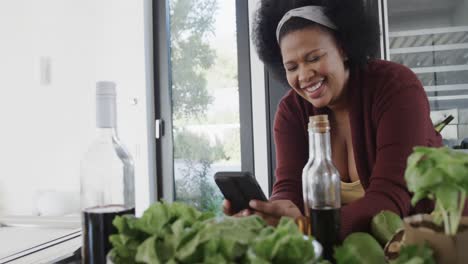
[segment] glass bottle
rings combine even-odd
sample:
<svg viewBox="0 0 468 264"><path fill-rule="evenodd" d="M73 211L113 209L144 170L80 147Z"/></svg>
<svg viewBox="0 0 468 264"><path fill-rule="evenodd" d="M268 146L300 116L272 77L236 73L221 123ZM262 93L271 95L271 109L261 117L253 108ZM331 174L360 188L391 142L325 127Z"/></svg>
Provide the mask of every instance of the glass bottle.
<svg viewBox="0 0 468 264"><path fill-rule="evenodd" d="M309 217L308 202L307 196L308 194L307 187L308 189L307 178L307 173L310 168L311 167L314 160L314 136L312 128L312 117L313 116L309 117L308 129L309 149L309 157L307 162L303 169L302 174L302 189L303 199L304 209L304 213L306 217Z"/></svg>
<svg viewBox="0 0 468 264"><path fill-rule="evenodd" d="M318 115L311 117L314 139L314 161L307 172L307 202L310 220L310 224L313 236L320 242L324 249L324 258L333 262L333 247L338 244L340 228L340 213L341 203L340 176L338 171L332 161L331 155L330 132L330 125L327 115Z"/></svg>
<svg viewBox="0 0 468 264"><path fill-rule="evenodd" d="M440 122L434 125L434 129L439 133L455 118L451 115L449 115L449 116Z"/></svg>
<svg viewBox="0 0 468 264"><path fill-rule="evenodd" d="M83 238L82 253L82 262L88 264L101 263L106 263L106 255L111 248L108 236L118 231L111 223L116 215L135 214L134 175L134 167L132 158L119 139L116 128L116 97L115 82L97 82L96 87L96 116L97 136L84 156L81 163L80 178L80 184L82 216L82 234Z"/></svg>

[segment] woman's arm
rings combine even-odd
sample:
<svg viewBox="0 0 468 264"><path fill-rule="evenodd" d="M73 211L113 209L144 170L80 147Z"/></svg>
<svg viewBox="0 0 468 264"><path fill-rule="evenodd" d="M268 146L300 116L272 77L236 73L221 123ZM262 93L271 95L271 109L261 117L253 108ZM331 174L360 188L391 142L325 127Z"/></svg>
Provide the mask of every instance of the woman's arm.
<svg viewBox="0 0 468 264"><path fill-rule="evenodd" d="M306 130L306 125L301 110L293 99L293 90L289 95L280 102L275 118L274 127L274 135L276 151L276 169L275 173L276 179L270 200L290 200L302 210L303 206L302 191L302 170L308 159L308 146Z"/></svg>

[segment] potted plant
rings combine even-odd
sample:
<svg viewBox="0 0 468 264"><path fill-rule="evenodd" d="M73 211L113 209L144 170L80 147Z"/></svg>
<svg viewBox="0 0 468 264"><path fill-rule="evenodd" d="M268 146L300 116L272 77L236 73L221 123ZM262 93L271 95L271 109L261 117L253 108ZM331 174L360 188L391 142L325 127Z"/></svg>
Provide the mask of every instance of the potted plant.
<svg viewBox="0 0 468 264"><path fill-rule="evenodd" d="M431 215L420 215L404 218L405 232L405 244L419 244L428 243L434 250L437 263L461 263L468 258L468 218L462 216L468 190L468 155L445 148L416 147L408 159L405 177L409 190L414 193L412 200L413 205L424 198L429 198L435 201L435 209Z"/></svg>

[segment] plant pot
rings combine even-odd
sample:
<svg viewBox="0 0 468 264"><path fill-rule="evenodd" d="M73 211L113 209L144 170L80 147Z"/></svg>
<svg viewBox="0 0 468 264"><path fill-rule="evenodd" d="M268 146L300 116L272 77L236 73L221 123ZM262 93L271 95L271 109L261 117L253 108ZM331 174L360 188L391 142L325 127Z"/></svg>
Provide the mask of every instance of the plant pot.
<svg viewBox="0 0 468 264"><path fill-rule="evenodd" d="M454 264L460 264L465 263L468 258L468 217L463 217L460 222L458 233L454 236L445 235L443 227L434 224L430 215L424 215L420 214L404 218L405 237L404 242L407 245L420 245L426 243L434 250L434 256L437 262L441 264L449 263Z"/></svg>

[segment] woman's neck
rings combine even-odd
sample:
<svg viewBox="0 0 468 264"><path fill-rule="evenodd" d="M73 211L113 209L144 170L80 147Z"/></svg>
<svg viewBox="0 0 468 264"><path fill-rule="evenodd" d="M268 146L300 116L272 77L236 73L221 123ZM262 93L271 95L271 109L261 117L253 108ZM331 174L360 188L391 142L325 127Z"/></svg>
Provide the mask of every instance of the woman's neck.
<svg viewBox="0 0 468 264"><path fill-rule="evenodd" d="M338 114L336 115L340 115L340 113L347 113L349 108L350 98L350 89L349 85L350 73L349 67L345 72L345 79L344 83L343 88L340 95L337 97L335 101L330 103L328 107L332 112Z"/></svg>
<svg viewBox="0 0 468 264"><path fill-rule="evenodd" d="M330 121L331 125L337 129L337 130L341 130L342 128L346 127L346 124L349 123L349 112L347 108L341 108L343 109L333 110L331 111L330 116Z"/></svg>

